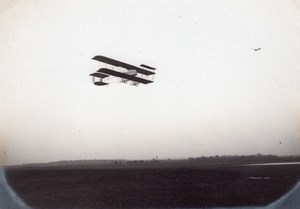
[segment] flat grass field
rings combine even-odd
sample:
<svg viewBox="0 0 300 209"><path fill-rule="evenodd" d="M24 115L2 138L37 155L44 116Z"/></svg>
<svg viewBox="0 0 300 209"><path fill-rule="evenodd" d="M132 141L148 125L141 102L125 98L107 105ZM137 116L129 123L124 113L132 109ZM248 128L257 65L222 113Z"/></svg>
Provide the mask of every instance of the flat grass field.
<svg viewBox="0 0 300 209"><path fill-rule="evenodd" d="M145 164L137 163L128 165L84 166L80 165L60 166L48 166L11 167L5 168L8 182L21 198L30 206L37 209L70 209L76 208L81 209L94 208L192 208L246 206L261 206L266 205L276 200L292 188L300 179L300 164L291 165L235 166L229 164L211 165L201 165L174 163L170 166L158 166L154 163Z"/></svg>

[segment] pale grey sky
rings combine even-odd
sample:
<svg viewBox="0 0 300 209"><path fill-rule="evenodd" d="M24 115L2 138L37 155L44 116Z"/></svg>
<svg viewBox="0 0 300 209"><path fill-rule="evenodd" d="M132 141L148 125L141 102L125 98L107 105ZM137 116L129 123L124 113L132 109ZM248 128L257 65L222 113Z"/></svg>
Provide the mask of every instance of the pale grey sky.
<svg viewBox="0 0 300 209"><path fill-rule="evenodd" d="M88 1L62 0L58 1L42 0L27 1L1 1L0 6L0 115L0 150L3 163L9 164L54 161L59 160L124 158L129 159L150 159L156 156L160 158L182 158L206 155L241 154L300 154L300 12L299 1L271 0L202 0L193 1L173 0L165 1L114 0ZM90 58L96 55L103 55L136 65L145 64L158 68L154 83L136 87L116 83L106 87L98 87L93 85L88 75L99 68L100 64ZM261 47L260 51L252 50Z"/></svg>

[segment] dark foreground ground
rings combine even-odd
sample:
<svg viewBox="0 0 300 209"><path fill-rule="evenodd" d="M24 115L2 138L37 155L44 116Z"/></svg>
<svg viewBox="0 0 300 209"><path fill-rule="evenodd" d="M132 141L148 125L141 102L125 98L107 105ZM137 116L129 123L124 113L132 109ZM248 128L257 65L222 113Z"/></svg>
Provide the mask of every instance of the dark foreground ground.
<svg viewBox="0 0 300 209"><path fill-rule="evenodd" d="M72 165L68 167L57 166L47 167L25 167L7 168L6 172L8 181L12 187L23 199L28 205L34 208L48 209L95 208L192 208L244 206L266 205L274 201L283 195L300 180L300 165L256 166L207 165L195 166L153 166L145 167L140 165L119 168L115 167L99 167L95 166L85 167Z"/></svg>

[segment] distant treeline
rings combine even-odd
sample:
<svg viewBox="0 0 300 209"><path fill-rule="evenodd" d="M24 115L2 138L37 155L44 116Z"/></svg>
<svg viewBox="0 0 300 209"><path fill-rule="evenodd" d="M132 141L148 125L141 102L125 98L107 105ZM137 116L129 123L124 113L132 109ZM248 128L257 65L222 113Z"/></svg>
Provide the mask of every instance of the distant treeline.
<svg viewBox="0 0 300 209"><path fill-rule="evenodd" d="M292 162L300 162L300 156L282 156L270 155L256 154L254 155L223 155L192 157L185 159L164 159L154 158L151 160L127 160L117 159L99 160L95 159L89 160L79 160L61 161L44 163L24 164L18 166L24 166L28 167L33 166L45 167L60 166L104 166L114 167L138 165L150 166L154 165L159 167L179 165L217 165L221 164L224 165L228 164L233 165L243 164L264 163Z"/></svg>
<svg viewBox="0 0 300 209"><path fill-rule="evenodd" d="M300 160L300 156L286 156L268 155L258 154L260 153L253 155L224 155L220 156L218 155L206 157L202 156L203 157L189 158L188 157L188 161L200 163L210 163L208 164L214 163L212 164L218 163L216 164L223 163L230 163L228 164L236 163L240 164L253 163L261 163L290 162L299 162Z"/></svg>

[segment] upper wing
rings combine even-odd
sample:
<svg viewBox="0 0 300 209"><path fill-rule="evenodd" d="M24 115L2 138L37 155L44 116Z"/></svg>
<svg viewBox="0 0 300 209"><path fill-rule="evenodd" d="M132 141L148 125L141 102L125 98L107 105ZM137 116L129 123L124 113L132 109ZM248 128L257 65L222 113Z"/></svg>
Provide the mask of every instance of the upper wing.
<svg viewBox="0 0 300 209"><path fill-rule="evenodd" d="M125 68L129 70L136 70L138 73L146 75L151 75L156 73L137 67L132 65L119 61L103 56L98 55L98 56L93 57L92 59L105 63L109 64L114 66L121 67Z"/></svg>
<svg viewBox="0 0 300 209"><path fill-rule="evenodd" d="M144 84L152 83L153 81L148 80L134 76L123 73L116 71L111 70L106 68L102 68L98 70L98 72L108 74L106 75L110 75L122 78Z"/></svg>

